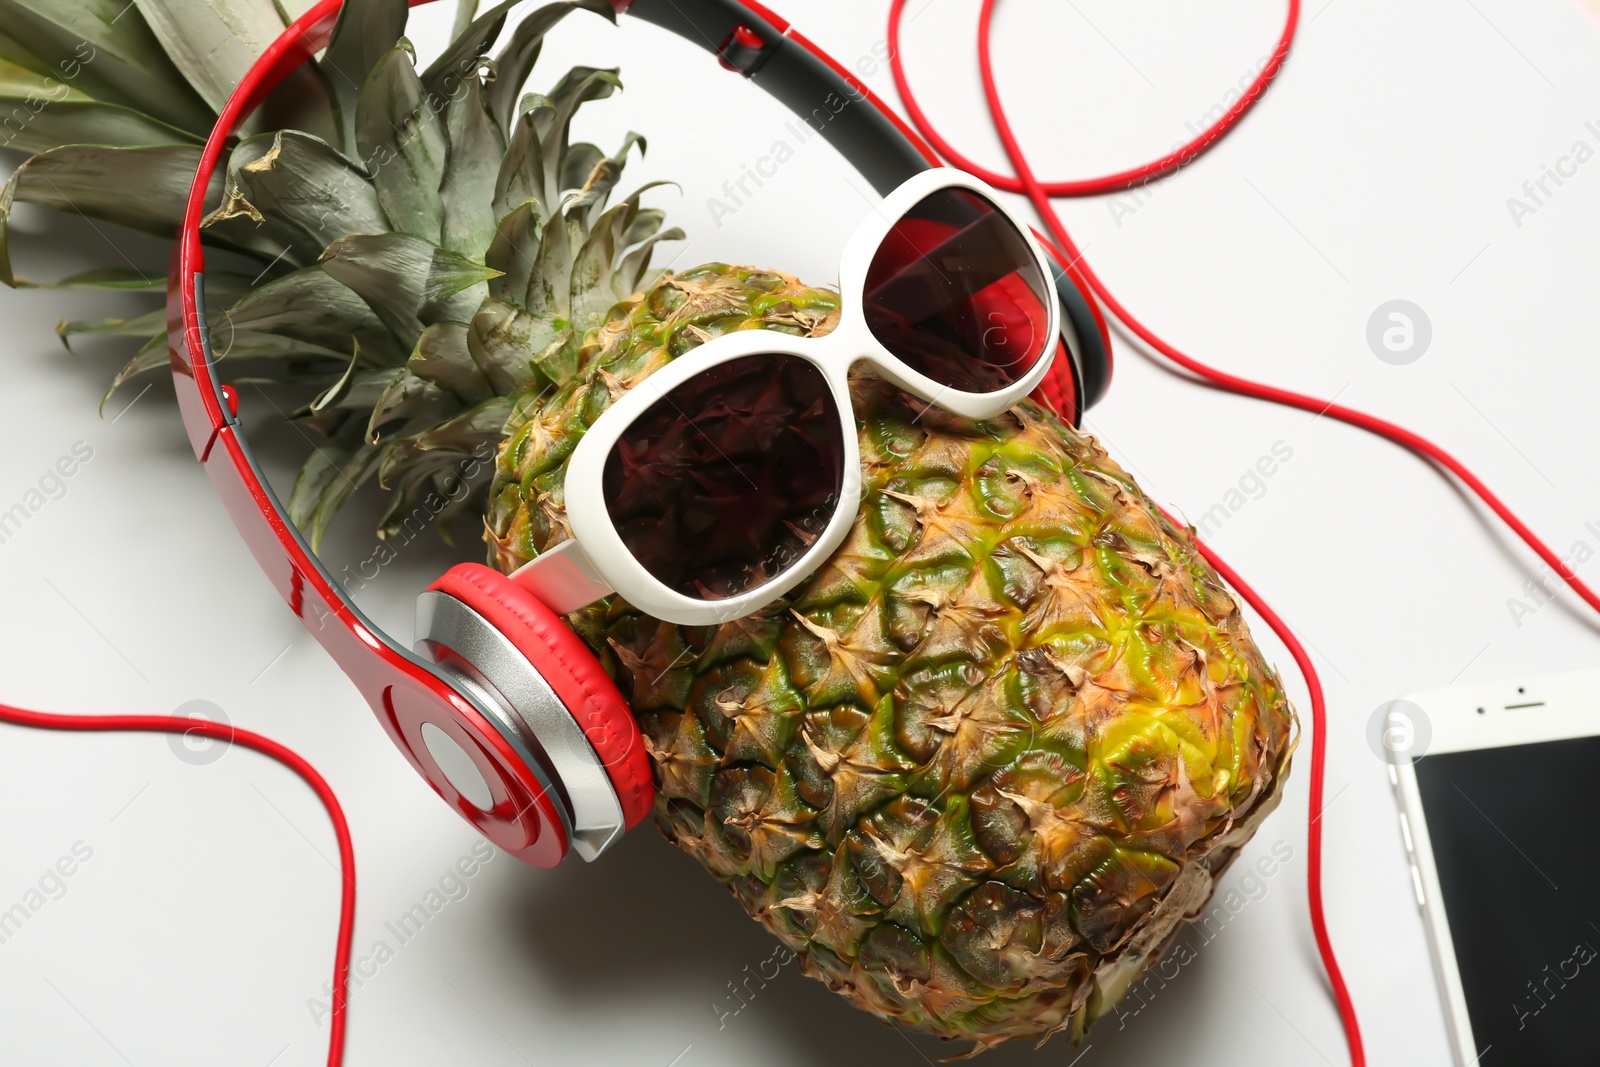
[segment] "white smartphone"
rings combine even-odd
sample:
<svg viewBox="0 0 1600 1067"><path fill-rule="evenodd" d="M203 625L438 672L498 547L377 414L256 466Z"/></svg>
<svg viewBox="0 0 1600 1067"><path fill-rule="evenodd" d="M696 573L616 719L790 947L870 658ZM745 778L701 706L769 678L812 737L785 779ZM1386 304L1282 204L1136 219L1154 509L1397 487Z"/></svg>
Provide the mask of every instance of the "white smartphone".
<svg viewBox="0 0 1600 1067"><path fill-rule="evenodd" d="M1415 892L1426 923L1457 1062L1464 1067L1591 1067L1600 1058L1600 868L1600 669L1467 684L1414 692L1381 708L1370 735L1387 759L1399 800L1402 836L1410 855Z"/></svg>

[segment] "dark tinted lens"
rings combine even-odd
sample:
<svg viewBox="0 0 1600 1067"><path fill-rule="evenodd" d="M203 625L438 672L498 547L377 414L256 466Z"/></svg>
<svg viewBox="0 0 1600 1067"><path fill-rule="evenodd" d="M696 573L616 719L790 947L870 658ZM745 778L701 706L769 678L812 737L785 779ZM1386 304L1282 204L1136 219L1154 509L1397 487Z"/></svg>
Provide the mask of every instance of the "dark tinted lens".
<svg viewBox="0 0 1600 1067"><path fill-rule="evenodd" d="M788 355L756 355L720 363L679 386L649 408L614 445L604 468L603 489L611 520L630 551L653 576L684 595L709 600L734 596L769 582L793 564L825 529L838 504L843 477L843 442L839 412L822 373L807 361Z"/></svg>
<svg viewBox="0 0 1600 1067"><path fill-rule="evenodd" d="M965 189L943 189L930 195L899 220L881 244L869 269L864 299L868 326L883 345L908 365L942 384L967 392L995 392L1021 379L1048 350L1048 301L1056 298L1022 233L985 198Z"/></svg>

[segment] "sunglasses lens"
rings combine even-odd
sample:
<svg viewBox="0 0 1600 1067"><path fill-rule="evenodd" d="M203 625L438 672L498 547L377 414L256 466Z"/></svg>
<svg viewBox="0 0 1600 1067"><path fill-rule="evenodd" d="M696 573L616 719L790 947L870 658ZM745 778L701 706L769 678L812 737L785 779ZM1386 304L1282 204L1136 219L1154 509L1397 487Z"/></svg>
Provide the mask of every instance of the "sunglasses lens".
<svg viewBox="0 0 1600 1067"><path fill-rule="evenodd" d="M684 595L701 600L725 599L755 589L788 570L826 528L839 502L843 480L844 442L840 411L820 370L794 355L762 354L722 362L679 385L634 421L612 448L605 465L602 488L612 522L630 552L655 578Z"/></svg>
<svg viewBox="0 0 1600 1067"><path fill-rule="evenodd" d="M950 388L973 393L998 392L1023 378L1050 348L1048 302L1056 297L1023 233L987 199L967 189L946 188L923 199L894 225L875 255L866 280L865 307L869 329L889 351L913 369Z"/></svg>

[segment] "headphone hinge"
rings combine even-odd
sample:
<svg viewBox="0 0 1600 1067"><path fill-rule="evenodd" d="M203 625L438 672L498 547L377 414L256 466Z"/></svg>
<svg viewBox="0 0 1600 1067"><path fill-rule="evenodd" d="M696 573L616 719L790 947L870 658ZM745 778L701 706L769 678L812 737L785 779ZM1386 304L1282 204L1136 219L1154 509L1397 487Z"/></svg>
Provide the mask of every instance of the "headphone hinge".
<svg viewBox="0 0 1600 1067"><path fill-rule="evenodd" d="M755 30L741 23L732 30L717 48L718 60L725 69L750 77L760 68L775 49L776 42L769 43Z"/></svg>

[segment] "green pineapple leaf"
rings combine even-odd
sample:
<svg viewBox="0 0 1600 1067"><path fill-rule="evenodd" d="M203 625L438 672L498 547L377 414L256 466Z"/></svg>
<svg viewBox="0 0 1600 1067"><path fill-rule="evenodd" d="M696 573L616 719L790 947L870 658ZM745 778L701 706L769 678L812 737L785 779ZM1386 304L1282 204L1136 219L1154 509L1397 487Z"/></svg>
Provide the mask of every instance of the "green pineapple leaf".
<svg viewBox="0 0 1600 1067"><path fill-rule="evenodd" d="M491 384L473 360L468 342L469 326L454 322L446 322L433 325L424 330L406 367L415 376L430 382L468 404L477 404L495 395Z"/></svg>
<svg viewBox="0 0 1600 1067"><path fill-rule="evenodd" d="M535 364L548 361L548 349L561 344L565 333L563 327L506 302L491 298L485 301L472 320L468 336L469 350L475 363L498 395L512 396L531 391L541 383L540 373L558 385L566 379L555 377L559 370L536 371Z"/></svg>
<svg viewBox="0 0 1600 1067"><path fill-rule="evenodd" d="M373 235L351 235L331 243L321 261L325 271L361 297L407 351L413 349L425 326L442 320L466 321L482 297L475 290L499 272L409 234L388 233Z"/></svg>
<svg viewBox="0 0 1600 1067"><path fill-rule="evenodd" d="M166 277L141 272L128 268L106 268L82 272L54 282L47 283L19 280L18 288L40 288L66 290L73 289L91 289L117 291L137 291L164 292L167 285ZM208 274L208 283L213 275Z"/></svg>
<svg viewBox="0 0 1600 1067"><path fill-rule="evenodd" d="M164 335L166 320L166 309L160 308L129 318L105 318L59 322L56 333L68 351L72 351L71 339L76 336L102 336L150 338L154 335Z"/></svg>
<svg viewBox="0 0 1600 1067"><path fill-rule="evenodd" d="M396 366L406 358L383 323L354 291L328 275L320 265L299 270L256 288L217 317L210 332L215 359L241 361L268 359L310 361L320 365L317 373L337 375L347 362L354 343L371 365Z"/></svg>
<svg viewBox="0 0 1600 1067"><path fill-rule="evenodd" d="M30 203L121 225L144 233L169 237L176 232L200 156L199 147L170 145L141 148L120 148L90 145L67 145L33 157L17 168L0 193L0 282L14 289L17 284L10 260L8 241L9 219L15 203Z"/></svg>
<svg viewBox="0 0 1600 1067"><path fill-rule="evenodd" d="M19 101L36 98L43 102L87 101L93 98L60 79L51 70L40 71L0 57L0 94Z"/></svg>
<svg viewBox="0 0 1600 1067"><path fill-rule="evenodd" d="M376 471L380 449L362 439L360 422L349 422L334 438L316 448L302 467L291 492L287 507L291 520L306 536L315 552L318 548L334 515L354 491Z"/></svg>
<svg viewBox="0 0 1600 1067"><path fill-rule="evenodd" d="M648 237L624 257L612 280L614 296L620 301L632 293L645 288L647 278L661 273L660 269L652 270L651 257L657 244L664 241L682 241L687 237L682 229L674 227Z"/></svg>
<svg viewBox="0 0 1600 1067"><path fill-rule="evenodd" d="M600 15L615 24L617 16L615 7L611 0L572 0L572 2L549 4L532 12L518 24L510 40L496 57L497 75L487 91L490 110L504 133L509 134L515 121L520 95L542 48L544 36L572 11L582 9Z"/></svg>
<svg viewBox="0 0 1600 1067"><path fill-rule="evenodd" d="M497 162L505 146L500 133L487 112L481 82L476 77L469 79L463 92L451 100L447 114L447 127L449 143L448 161L439 194L442 206L442 245L471 259L484 257L496 233L495 219L491 211L498 174Z"/></svg>
<svg viewBox="0 0 1600 1067"><path fill-rule="evenodd" d="M425 92L414 67L415 57L409 42L404 41L381 58L365 84L357 105L357 146L392 228L436 244L441 238L443 215L439 192L445 171L448 141L441 116L425 99Z"/></svg>
<svg viewBox="0 0 1600 1067"><path fill-rule="evenodd" d="M188 74L196 87L218 113L232 91L270 43L312 6L315 0L186 0L139 0L145 4L174 12L174 40L168 41L153 13L150 22L173 55L196 44L211 49L195 63L185 65L184 70L201 69L207 74ZM309 133L332 144L345 144L339 110L324 70L315 62L303 64L290 71L243 125L244 132L292 129ZM269 38L253 42L260 47L239 47L243 38L235 28L251 21L271 30Z"/></svg>
<svg viewBox="0 0 1600 1067"><path fill-rule="evenodd" d="M459 37L467 31L477 16L478 0L458 0L457 10L453 24L452 37Z"/></svg>
<svg viewBox="0 0 1600 1067"><path fill-rule="evenodd" d="M465 16L468 23L459 26L446 50L421 74L421 80L436 110L444 110L446 101L453 101L464 86L477 80L481 62L501 33L510 10L523 0L507 0L475 20L470 13L476 10L476 0L466 0L458 14L458 19Z"/></svg>
<svg viewBox="0 0 1600 1067"><path fill-rule="evenodd" d="M247 134L254 131L298 130L335 145L345 144L342 124L331 86L321 68L315 64L305 64L287 76L244 124L243 132Z"/></svg>
<svg viewBox="0 0 1600 1067"><path fill-rule="evenodd" d="M114 378L101 398L99 408L102 416L107 403L115 392L130 379L156 367L171 364L165 333L150 338Z"/></svg>
<svg viewBox="0 0 1600 1067"><path fill-rule="evenodd" d="M619 298L633 291L633 285L619 295L616 290L615 276L618 254L628 248L630 235L637 239L643 228L638 225L640 212L639 199L644 192L668 183L652 182L639 187L627 198L586 224L592 227L574 258L571 283L571 314L573 321L585 329L598 325L607 311ZM569 203L568 216L581 210L587 215L593 208L580 196ZM659 226L660 217L658 212L655 221ZM605 207L602 199L598 206Z"/></svg>
<svg viewBox="0 0 1600 1067"><path fill-rule="evenodd" d="M555 113L555 104L539 94L530 93L523 99L521 115L507 138L505 151L499 163L492 206L496 218L501 218L523 203L531 202L536 205L536 213L542 218L549 217L559 204L559 190L549 190L544 183L543 147L539 132Z"/></svg>
<svg viewBox="0 0 1600 1067"><path fill-rule="evenodd" d="M541 241L541 219L536 202L529 200L501 218L485 256L485 263L501 273L489 282L489 291L496 299L523 306L527 304L529 287Z"/></svg>
<svg viewBox="0 0 1600 1067"><path fill-rule="evenodd" d="M225 201L207 222L241 216L257 219L270 215L276 224L273 233L285 229L296 264L314 263L330 242L350 233L386 231L390 226L371 181L325 141L293 130L256 136L240 143L230 159Z"/></svg>
<svg viewBox="0 0 1600 1067"><path fill-rule="evenodd" d="M274 0L274 5L279 12L286 26L291 24L307 13L311 8L315 6L316 0Z"/></svg>
<svg viewBox="0 0 1600 1067"><path fill-rule="evenodd" d="M0 147L35 153L48 151L60 145L90 144L158 145L172 143L201 144L199 139L139 112L118 105L95 102L66 101L47 105L13 130L12 119L0 119ZM28 106L28 102L0 93L0 115L9 110L13 116Z"/></svg>
<svg viewBox="0 0 1600 1067"><path fill-rule="evenodd" d="M385 54L391 50L404 34L408 12L407 0L353 0L343 5L329 44L320 63L338 110L342 141L340 147L354 153L356 142L356 120L358 99L370 73Z"/></svg>
<svg viewBox="0 0 1600 1067"><path fill-rule="evenodd" d="M606 209L606 202L620 179L630 153L636 145L642 159L647 149L647 140L643 135L630 131L625 137L622 145L614 155L597 162L578 185L585 202L587 224L593 226ZM677 183L658 181L638 188L630 199L636 212L638 194L648 189Z"/></svg>
<svg viewBox="0 0 1600 1067"><path fill-rule="evenodd" d="M349 394L351 382L361 361L361 353L359 341L352 346L352 354L344 372L326 389L311 401L307 408L307 414L318 414L327 409L340 406L340 401Z"/></svg>
<svg viewBox="0 0 1600 1067"><path fill-rule="evenodd" d="M140 12L122 0L0 0L0 57L57 80L96 99L129 107L203 137L214 123L214 114L166 54Z"/></svg>
<svg viewBox="0 0 1600 1067"><path fill-rule="evenodd" d="M412 429L433 425L459 406L455 399L432 383L413 374L406 368L391 372L378 399L363 406L370 412L366 425L365 435L369 442L378 443L384 429L393 423L420 418L421 426ZM406 432L406 427L401 427L400 433Z"/></svg>
<svg viewBox="0 0 1600 1067"><path fill-rule="evenodd" d="M284 18L270 0L134 0L156 39L196 92L216 113L221 111L244 73L285 30Z"/></svg>
<svg viewBox="0 0 1600 1067"><path fill-rule="evenodd" d="M657 234L666 217L665 210L639 207L634 214L632 220L622 234L621 243L624 247L631 247Z"/></svg>
<svg viewBox="0 0 1600 1067"><path fill-rule="evenodd" d="M598 146L588 143L579 143L570 146L560 160L559 182L564 189L582 188L594 172L595 168L605 161L605 153Z"/></svg>
<svg viewBox="0 0 1600 1067"><path fill-rule="evenodd" d="M409 540L429 524L446 544L453 544L447 527L455 517L479 509L480 488L493 471L492 459L509 404L505 398L494 398L434 428L406 437L391 438L383 448L378 481L392 492L390 502L377 530L380 538Z"/></svg>
<svg viewBox="0 0 1600 1067"><path fill-rule="evenodd" d="M406 374L404 368L385 367L377 369L361 370L353 375L344 391L334 400L326 405L320 412L351 412L363 419L367 418L382 402L395 381Z"/></svg>
<svg viewBox="0 0 1600 1067"><path fill-rule="evenodd" d="M123 105L96 101L55 75L39 73L0 58L0 147L33 153L72 143L115 144L161 144L173 142L201 143L198 137Z"/></svg>
<svg viewBox="0 0 1600 1067"><path fill-rule="evenodd" d="M617 69L588 68L579 66L569 71L549 94L555 110L549 130L541 130L541 138L546 142L543 158L545 188L552 201L562 186L561 164L569 146L570 125L577 112L585 103L607 98L623 86ZM549 151L552 132L556 151Z"/></svg>
<svg viewBox="0 0 1600 1067"><path fill-rule="evenodd" d="M571 307L574 254L569 222L563 215L558 214L545 223L523 304L531 313L554 321L562 331L569 330L574 321Z"/></svg>

